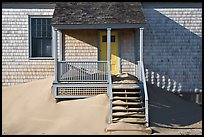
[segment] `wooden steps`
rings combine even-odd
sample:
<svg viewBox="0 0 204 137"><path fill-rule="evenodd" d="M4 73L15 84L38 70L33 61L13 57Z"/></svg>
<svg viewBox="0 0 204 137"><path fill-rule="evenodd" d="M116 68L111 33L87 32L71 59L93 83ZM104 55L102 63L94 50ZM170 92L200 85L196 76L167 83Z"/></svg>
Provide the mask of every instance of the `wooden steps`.
<svg viewBox="0 0 204 137"><path fill-rule="evenodd" d="M107 130L112 131L133 130L131 131L140 130L144 130L145 132L145 126L146 122L145 117L145 109L144 107L142 93L139 86L133 86L122 85L118 86L114 86L113 89L112 94L113 92L112 111L112 122L113 124L117 123L121 123L119 125L122 123L130 124L134 125L132 129L124 127L118 129L116 128L107 128ZM135 127L136 124L138 128Z"/></svg>

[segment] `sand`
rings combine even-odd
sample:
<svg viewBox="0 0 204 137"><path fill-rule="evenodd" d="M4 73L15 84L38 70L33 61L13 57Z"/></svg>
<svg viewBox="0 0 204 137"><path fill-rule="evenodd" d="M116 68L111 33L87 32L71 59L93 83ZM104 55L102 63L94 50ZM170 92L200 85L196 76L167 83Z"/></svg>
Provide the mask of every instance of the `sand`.
<svg viewBox="0 0 204 137"><path fill-rule="evenodd" d="M51 91L50 89L52 84L53 78L47 78L49 79L35 81L30 83L23 84L21 85L3 89L3 111L2 115L3 119L3 134L104 134L105 130L109 104L108 98L106 94L101 95L85 99L74 100L68 101L63 101L56 103L52 100Z"/></svg>
<svg viewBox="0 0 204 137"><path fill-rule="evenodd" d="M100 135L115 134L145 134L137 131L124 131L106 132L106 128L110 125L108 124L109 104L109 99L107 95L103 94L88 98L75 100L63 101L56 103L51 94L51 88L53 80L53 77L41 80L38 80L28 83L2 88L2 135L23 135L58 134L75 135L79 134L86 135L102 134ZM200 106L183 100L171 93L162 92L155 88L151 88L149 92L150 104L150 125L153 129L153 134L202 134L201 123L202 125L202 110Z"/></svg>
<svg viewBox="0 0 204 137"><path fill-rule="evenodd" d="M153 134L170 135L202 135L202 107L196 103L184 100L171 92L167 92L167 91L150 84L148 84L149 105L149 110L150 126L151 126L153 130Z"/></svg>

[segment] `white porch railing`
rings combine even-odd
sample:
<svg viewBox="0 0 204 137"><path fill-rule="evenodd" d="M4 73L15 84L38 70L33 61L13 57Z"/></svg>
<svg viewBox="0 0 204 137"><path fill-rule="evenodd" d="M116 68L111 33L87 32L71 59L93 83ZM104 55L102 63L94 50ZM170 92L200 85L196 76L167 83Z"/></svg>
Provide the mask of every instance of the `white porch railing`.
<svg viewBox="0 0 204 137"><path fill-rule="evenodd" d="M58 81L63 82L84 82L99 81L108 82L108 74L107 65L107 61L59 61L58 64Z"/></svg>
<svg viewBox="0 0 204 137"><path fill-rule="evenodd" d="M144 66L143 61L138 61L137 70L137 74L136 74L139 80L143 82L144 93L145 99L145 112L146 126L149 127L149 120L148 105L148 95L146 81L145 77Z"/></svg>

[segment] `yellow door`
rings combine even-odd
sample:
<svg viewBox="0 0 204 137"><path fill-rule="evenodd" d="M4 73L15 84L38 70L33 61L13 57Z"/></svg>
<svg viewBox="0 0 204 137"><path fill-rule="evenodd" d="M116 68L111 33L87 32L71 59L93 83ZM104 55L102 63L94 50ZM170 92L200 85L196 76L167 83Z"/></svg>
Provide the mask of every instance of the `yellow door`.
<svg viewBox="0 0 204 137"><path fill-rule="evenodd" d="M114 74L115 75L119 73L118 66L118 32L114 32L116 31L112 32L111 33L111 74ZM107 34L104 30L104 32L100 32L100 60L103 61L107 61Z"/></svg>

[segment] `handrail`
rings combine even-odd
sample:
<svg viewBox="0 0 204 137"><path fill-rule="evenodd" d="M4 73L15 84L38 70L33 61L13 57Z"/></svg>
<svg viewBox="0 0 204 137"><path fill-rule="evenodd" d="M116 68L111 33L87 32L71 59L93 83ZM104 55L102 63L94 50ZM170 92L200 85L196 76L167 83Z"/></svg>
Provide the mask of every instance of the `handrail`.
<svg viewBox="0 0 204 137"><path fill-rule="evenodd" d="M87 62L88 63L96 63L94 62L103 63L107 63L107 61L57 61L60 63L68 63L66 62L73 63L71 62L76 63L86 62L85 63Z"/></svg>
<svg viewBox="0 0 204 137"><path fill-rule="evenodd" d="M108 93L110 101L110 107L109 120L110 125L112 122L112 102L113 98L112 91L112 79L111 74L110 61L108 61Z"/></svg>
<svg viewBox="0 0 204 137"><path fill-rule="evenodd" d="M145 100L145 112L146 126L149 127L149 123L148 108L148 95L146 81L145 77L144 66L143 61L140 62L141 72L142 74L141 75L143 83L144 90Z"/></svg>

